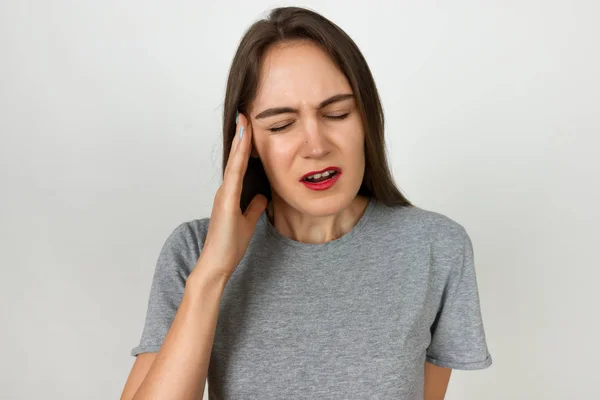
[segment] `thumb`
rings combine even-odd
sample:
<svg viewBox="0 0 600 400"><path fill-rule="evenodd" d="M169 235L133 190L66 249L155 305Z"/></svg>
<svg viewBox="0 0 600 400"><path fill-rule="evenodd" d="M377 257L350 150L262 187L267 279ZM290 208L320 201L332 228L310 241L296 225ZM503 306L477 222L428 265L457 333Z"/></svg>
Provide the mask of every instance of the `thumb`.
<svg viewBox="0 0 600 400"><path fill-rule="evenodd" d="M268 202L264 195L258 194L252 200L245 211L244 216L255 226L261 214L265 209Z"/></svg>

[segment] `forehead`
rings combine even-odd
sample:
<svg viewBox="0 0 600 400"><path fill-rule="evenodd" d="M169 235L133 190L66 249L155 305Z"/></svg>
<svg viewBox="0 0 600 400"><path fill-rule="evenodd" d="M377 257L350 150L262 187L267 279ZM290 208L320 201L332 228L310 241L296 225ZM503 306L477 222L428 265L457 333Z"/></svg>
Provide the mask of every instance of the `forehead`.
<svg viewBox="0 0 600 400"><path fill-rule="evenodd" d="M336 94L353 92L345 76L338 68L327 53L315 44L305 41L292 42L294 43L279 44L272 47L266 52L261 63L260 77L256 96L253 102L253 109L256 113L265 108L285 106L300 107L306 106L315 107L323 100Z"/></svg>

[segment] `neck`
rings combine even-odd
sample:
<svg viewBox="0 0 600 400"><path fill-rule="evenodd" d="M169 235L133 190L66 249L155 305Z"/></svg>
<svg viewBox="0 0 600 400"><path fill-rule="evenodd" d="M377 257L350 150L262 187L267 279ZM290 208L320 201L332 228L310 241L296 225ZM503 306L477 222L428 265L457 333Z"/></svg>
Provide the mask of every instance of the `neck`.
<svg viewBox="0 0 600 400"><path fill-rule="evenodd" d="M369 201L367 197L361 196L357 196L351 201L349 205L333 214L318 216L310 215L302 212L290 206L274 193L272 202L271 200L267 207L267 215L272 225L284 236L296 241L315 244L324 243L334 240L350 232L358 222L364 213Z"/></svg>

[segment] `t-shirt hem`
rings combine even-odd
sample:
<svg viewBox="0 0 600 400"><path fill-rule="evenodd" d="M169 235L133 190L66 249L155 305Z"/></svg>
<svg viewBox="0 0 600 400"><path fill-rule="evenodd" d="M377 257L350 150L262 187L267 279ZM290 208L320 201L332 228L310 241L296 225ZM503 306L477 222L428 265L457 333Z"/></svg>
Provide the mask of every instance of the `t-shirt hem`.
<svg viewBox="0 0 600 400"><path fill-rule="evenodd" d="M438 360L427 356L426 361L439 367L455 369L462 370L479 370L487 368L492 365L492 360L491 355L488 354L487 358L481 361L473 362L459 362Z"/></svg>
<svg viewBox="0 0 600 400"><path fill-rule="evenodd" d="M140 354L140 353L149 352L158 352L160 349L161 345L141 345L134 348L130 351L130 355L132 356L136 356Z"/></svg>

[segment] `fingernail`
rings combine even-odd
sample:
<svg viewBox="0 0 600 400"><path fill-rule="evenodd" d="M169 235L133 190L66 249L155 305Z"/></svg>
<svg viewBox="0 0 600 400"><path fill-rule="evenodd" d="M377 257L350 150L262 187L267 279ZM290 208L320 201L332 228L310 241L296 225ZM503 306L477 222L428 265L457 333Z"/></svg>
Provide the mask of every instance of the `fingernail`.
<svg viewBox="0 0 600 400"><path fill-rule="evenodd" d="M243 125L240 129L239 136L240 140L242 139L243 135L244 126L243 128Z"/></svg>
<svg viewBox="0 0 600 400"><path fill-rule="evenodd" d="M238 123L239 113L236 109L236 120L235 118L236 125Z"/></svg>

